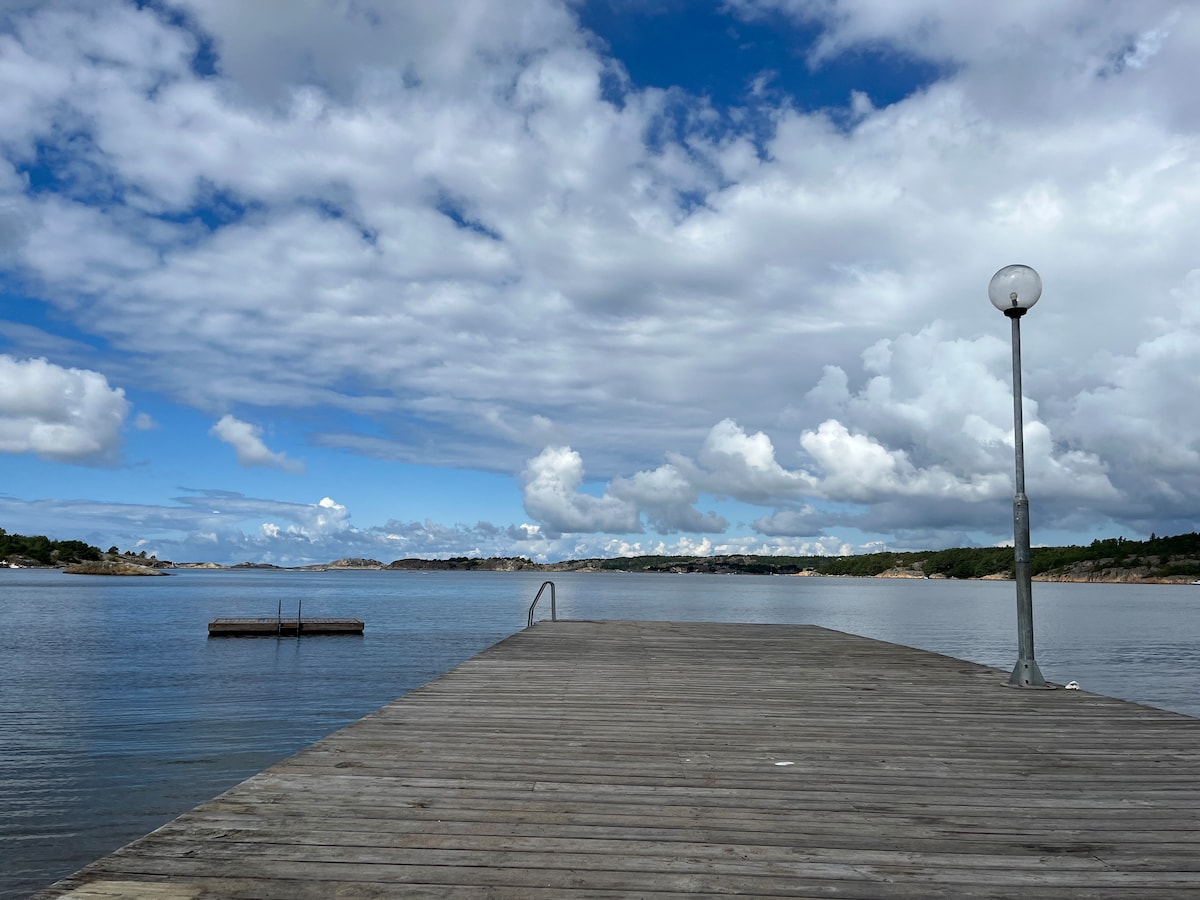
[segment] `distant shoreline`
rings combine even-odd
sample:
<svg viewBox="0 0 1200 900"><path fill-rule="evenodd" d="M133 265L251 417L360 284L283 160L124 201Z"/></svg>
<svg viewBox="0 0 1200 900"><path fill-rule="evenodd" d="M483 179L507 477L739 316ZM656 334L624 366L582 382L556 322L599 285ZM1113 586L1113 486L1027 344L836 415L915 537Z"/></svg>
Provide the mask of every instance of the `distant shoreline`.
<svg viewBox="0 0 1200 900"><path fill-rule="evenodd" d="M178 569L301 571L397 571L516 572L546 574L562 573L673 574L771 575L782 577L811 577L957 581L1013 581L1012 576L995 574L976 577L958 578L939 574L925 575L913 572L887 571L872 575L829 574L808 570L793 572L765 572L728 571L717 565L708 570L701 564L690 567L628 569L604 568L587 565L574 565L571 561L550 564L531 563L523 567L495 566L486 564L491 560L479 559L479 565L467 566L448 560L400 560L387 565L373 560L361 565L330 563L287 567L270 564L244 563L229 565L210 563L176 563L168 567ZM1102 573L1080 574L1044 574L1032 576L1034 582L1126 584L1200 584L1190 575L1168 576L1144 576L1128 570L1108 570Z"/></svg>
<svg viewBox="0 0 1200 900"><path fill-rule="evenodd" d="M383 571L408 572L478 572L482 573L513 572L540 574L571 573L733 575L756 575L774 577L853 578L891 580L976 581L1014 581L1010 575L991 575L972 577L891 573L865 574L835 574L812 571L788 572L757 572L706 570L702 567L664 570L653 568L637 569L578 566L538 569L533 567L511 568L482 566L467 567L437 564L439 560L429 560L418 566L387 564L356 566L321 564L286 566L253 563L223 564L202 562L166 563L150 566L126 566L105 571L96 566L84 571L79 567L36 564L0 564L0 569L58 570L68 574L116 577L161 576L173 570L312 572ZM1075 575L1045 574L1032 576L1032 581L1043 583L1145 584L1200 585L1200 581L1190 576L1141 576L1131 572L1113 572L1100 574Z"/></svg>
<svg viewBox="0 0 1200 900"><path fill-rule="evenodd" d="M890 551L844 556L763 556L743 554L708 556L677 556L655 555L577 559L540 563L525 557L493 557L403 558L387 563L368 557L346 557L326 562L291 566L249 561L232 564L209 562L171 562L143 553L102 552L79 542L58 544L35 559L21 552L0 558L0 565L16 568L55 568L81 575L151 575L189 569L327 572L331 571L452 571L523 572L549 576L565 572L599 572L691 574L728 574L960 580L1012 580L1013 550L1006 547L956 548L934 551ZM1033 548L1033 580L1040 582L1155 584L1200 584L1200 533L1127 541L1122 538L1097 540L1086 546ZM11 547L13 539L30 544L40 540L9 536Z"/></svg>

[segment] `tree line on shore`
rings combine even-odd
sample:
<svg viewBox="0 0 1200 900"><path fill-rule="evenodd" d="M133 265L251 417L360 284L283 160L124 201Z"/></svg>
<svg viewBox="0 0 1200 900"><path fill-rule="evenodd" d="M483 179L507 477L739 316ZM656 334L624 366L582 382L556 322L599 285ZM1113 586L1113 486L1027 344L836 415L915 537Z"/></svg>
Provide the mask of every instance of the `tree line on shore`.
<svg viewBox="0 0 1200 900"><path fill-rule="evenodd" d="M342 560L330 565L336 568L361 568L556 572L565 571L680 572L728 574L930 577L965 579L1013 577L1013 550L1009 547L959 548L925 551L890 551L848 556L649 556L566 560L554 563L537 563L523 557L507 558L456 557L445 559L400 559L386 565L373 560ZM1031 562L1034 576L1072 580L1188 580L1200 578L1200 534L1194 532L1168 537L1151 536L1148 540L1098 539L1085 546L1034 547ZM171 563L119 551L115 546L104 552L79 540L54 541L43 535L28 536L11 534L0 527L0 564L59 566L110 559L130 559L148 562L158 567L171 567Z"/></svg>
<svg viewBox="0 0 1200 900"><path fill-rule="evenodd" d="M590 569L606 571L683 572L877 577L883 575L967 579L1014 577L1014 555L1012 547L975 547L924 551L884 552L846 556L807 556L799 557L738 555L707 557L661 556L566 561L540 567L548 571ZM1200 577L1200 533L1191 533L1168 537L1153 535L1146 541L1127 540L1122 537L1093 541L1087 546L1039 547L1032 550L1031 567L1034 576L1067 580L1189 580Z"/></svg>
<svg viewBox="0 0 1200 900"><path fill-rule="evenodd" d="M78 540L55 541L43 535L28 536L8 533L5 529L0 528L0 561L10 562L15 561L19 564L33 563L44 566L53 566L85 561L97 561L104 557L98 548Z"/></svg>

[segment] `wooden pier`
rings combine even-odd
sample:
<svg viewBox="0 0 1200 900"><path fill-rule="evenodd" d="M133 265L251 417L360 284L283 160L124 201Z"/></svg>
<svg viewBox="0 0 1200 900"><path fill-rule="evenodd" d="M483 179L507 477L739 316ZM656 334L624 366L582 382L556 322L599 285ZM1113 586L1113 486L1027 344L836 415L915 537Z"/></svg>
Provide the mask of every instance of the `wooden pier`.
<svg viewBox="0 0 1200 900"><path fill-rule="evenodd" d="M703 896L906 898L1156 898L1200 896L1200 720L1079 691L1006 688L1007 672L903 647L807 626L560 621L540 623L37 895L46 898L362 898L393 897L621 898Z"/></svg>
<svg viewBox="0 0 1200 900"><path fill-rule="evenodd" d="M298 618L244 617L240 618L220 618L210 621L208 627L209 637L245 637L323 635L341 634L360 635L364 633L364 624L362 620L350 618L306 617Z"/></svg>

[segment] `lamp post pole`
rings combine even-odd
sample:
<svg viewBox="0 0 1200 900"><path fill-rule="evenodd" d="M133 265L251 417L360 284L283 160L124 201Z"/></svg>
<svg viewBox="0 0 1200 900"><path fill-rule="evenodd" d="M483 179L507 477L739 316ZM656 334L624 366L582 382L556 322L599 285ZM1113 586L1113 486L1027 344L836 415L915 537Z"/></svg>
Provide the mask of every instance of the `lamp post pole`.
<svg viewBox="0 0 1200 900"><path fill-rule="evenodd" d="M1035 658L1031 580L1031 555L1028 499L1025 492L1023 432L1023 396L1021 374L1020 319L1040 298L1042 281L1036 271L1027 266L1013 265L1001 269L993 277L989 286L989 299L1011 320L1012 338L1015 479L1014 516L1014 553L1018 630L1018 659L1007 684L1022 687L1047 687Z"/></svg>

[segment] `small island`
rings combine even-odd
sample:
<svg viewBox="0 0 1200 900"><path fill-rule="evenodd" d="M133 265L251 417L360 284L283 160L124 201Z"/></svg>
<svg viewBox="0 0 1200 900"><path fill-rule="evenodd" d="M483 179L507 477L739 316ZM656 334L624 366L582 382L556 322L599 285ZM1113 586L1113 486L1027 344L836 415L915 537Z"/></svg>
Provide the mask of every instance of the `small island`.
<svg viewBox="0 0 1200 900"><path fill-rule="evenodd" d="M106 559L104 560L77 562L63 568L64 574L113 576L163 576L171 574L159 568L129 561L124 559Z"/></svg>

